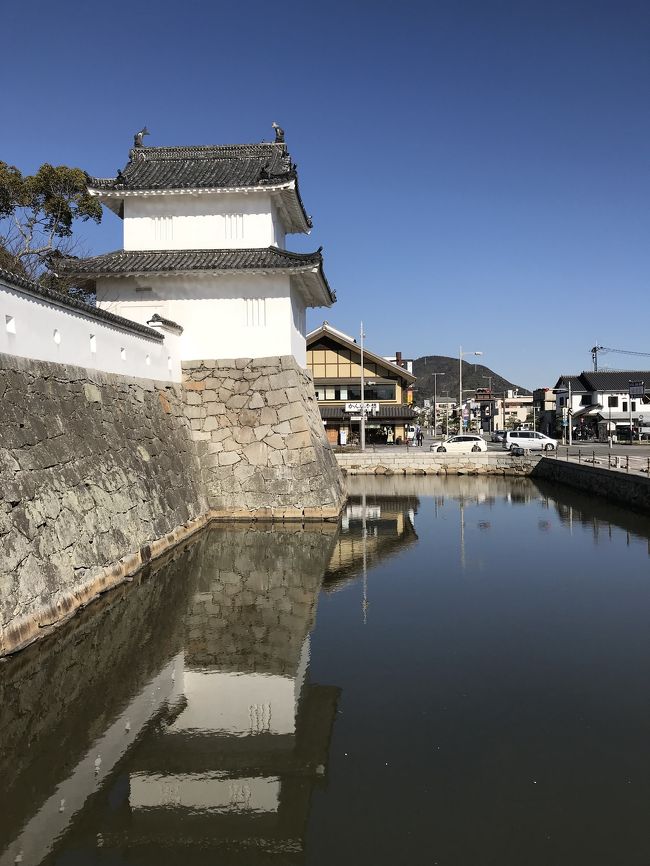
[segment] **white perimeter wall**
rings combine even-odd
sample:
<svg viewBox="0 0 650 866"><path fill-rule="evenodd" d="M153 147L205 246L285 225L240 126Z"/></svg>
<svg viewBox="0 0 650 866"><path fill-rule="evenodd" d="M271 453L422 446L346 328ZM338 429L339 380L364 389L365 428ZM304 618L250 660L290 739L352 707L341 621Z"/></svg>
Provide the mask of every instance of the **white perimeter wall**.
<svg viewBox="0 0 650 866"><path fill-rule="evenodd" d="M168 381L181 381L179 338L167 333L163 342L130 332L79 311L65 307L0 283L0 353L50 362L74 365L127 376Z"/></svg>
<svg viewBox="0 0 650 866"><path fill-rule="evenodd" d="M269 193L229 194L202 194L133 196L124 198L124 250L265 248L274 245L283 249L285 245L285 233Z"/></svg>
<svg viewBox="0 0 650 866"><path fill-rule="evenodd" d="M237 274L230 276L195 275L142 278L104 278L97 281L97 305L114 313L144 324L156 313L177 323L183 327L179 351L182 360L249 357L253 358L292 354L301 366L306 367L305 318L300 295L291 290L290 277L286 275L272 276ZM145 287L152 291L137 291Z"/></svg>

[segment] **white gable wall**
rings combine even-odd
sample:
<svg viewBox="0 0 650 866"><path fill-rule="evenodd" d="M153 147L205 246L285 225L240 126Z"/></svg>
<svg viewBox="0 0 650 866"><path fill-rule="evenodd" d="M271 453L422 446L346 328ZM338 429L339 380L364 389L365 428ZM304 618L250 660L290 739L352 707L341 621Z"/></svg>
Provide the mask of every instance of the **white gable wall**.
<svg viewBox="0 0 650 866"><path fill-rule="evenodd" d="M128 196L124 197L124 250L265 248L274 245L284 249L285 236L281 220L268 192L244 194L235 193L221 194L204 193L200 194Z"/></svg>
<svg viewBox="0 0 650 866"><path fill-rule="evenodd" d="M254 358L292 354L301 366L306 366L306 353L304 329L304 306L298 293L292 292L289 275L266 276L241 273L215 276L199 273L183 276L154 276L146 278L102 278L97 281L97 305L114 313L144 324L156 313L181 325L184 330L179 342L181 360L243 358ZM141 287L150 288L148 292L136 291Z"/></svg>

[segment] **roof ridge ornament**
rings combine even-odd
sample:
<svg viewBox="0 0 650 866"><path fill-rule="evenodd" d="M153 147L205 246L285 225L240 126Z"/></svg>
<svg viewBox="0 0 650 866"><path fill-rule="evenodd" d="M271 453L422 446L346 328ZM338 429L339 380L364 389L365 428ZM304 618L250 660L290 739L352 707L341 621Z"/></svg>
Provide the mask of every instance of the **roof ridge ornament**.
<svg viewBox="0 0 650 866"><path fill-rule="evenodd" d="M274 120L272 126L275 132L275 143L285 143L285 133L284 129L279 126Z"/></svg>
<svg viewBox="0 0 650 866"><path fill-rule="evenodd" d="M140 148L145 147L143 140L144 136L150 135L149 131L145 125L141 130L134 135L134 148Z"/></svg>

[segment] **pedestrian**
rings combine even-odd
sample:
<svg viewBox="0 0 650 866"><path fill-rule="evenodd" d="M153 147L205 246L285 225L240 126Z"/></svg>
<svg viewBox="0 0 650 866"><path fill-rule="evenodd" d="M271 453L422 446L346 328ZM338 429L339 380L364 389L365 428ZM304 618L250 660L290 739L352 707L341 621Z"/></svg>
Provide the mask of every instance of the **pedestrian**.
<svg viewBox="0 0 650 866"><path fill-rule="evenodd" d="M424 435L422 430L421 428L418 432L418 444L421 448L423 444Z"/></svg>

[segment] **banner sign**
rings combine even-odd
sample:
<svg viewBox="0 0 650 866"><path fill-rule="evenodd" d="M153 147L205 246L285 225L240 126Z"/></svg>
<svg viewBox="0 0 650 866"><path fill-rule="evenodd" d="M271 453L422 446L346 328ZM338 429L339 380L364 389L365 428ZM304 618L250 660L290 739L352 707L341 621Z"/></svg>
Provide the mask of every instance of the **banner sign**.
<svg viewBox="0 0 650 866"><path fill-rule="evenodd" d="M641 397L645 395L645 382L642 380L638 380L634 381L630 380L629 383L629 397L637 396L641 396Z"/></svg>

